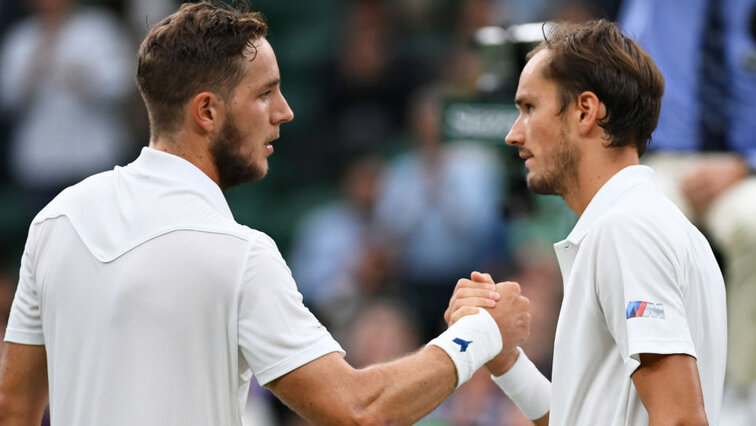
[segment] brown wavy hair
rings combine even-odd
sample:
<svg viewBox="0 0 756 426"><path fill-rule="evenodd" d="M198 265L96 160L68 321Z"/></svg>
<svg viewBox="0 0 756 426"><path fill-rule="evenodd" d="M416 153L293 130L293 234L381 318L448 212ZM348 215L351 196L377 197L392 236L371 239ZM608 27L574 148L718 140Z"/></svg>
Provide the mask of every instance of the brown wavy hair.
<svg viewBox="0 0 756 426"><path fill-rule="evenodd" d="M153 26L139 47L138 56L137 83L148 111L152 136L176 131L181 124L183 106L193 96L203 91L215 92L225 99L231 94L232 90L243 79L245 53L253 58L256 54L255 42L267 35L267 25L264 18L260 13L241 10L216 1L207 1L198 3L185 3L174 13Z"/></svg>
<svg viewBox="0 0 756 426"><path fill-rule="evenodd" d="M599 120L599 124L609 135L609 147L635 145L640 156L644 153L658 122L664 88L664 78L648 53L626 35L613 23L602 19L576 24L559 23L545 36L545 40L529 53L528 59L543 49L548 49L551 53L550 59L543 69L544 77L557 83L561 98L561 114L584 91L593 92L606 107L606 115Z"/></svg>

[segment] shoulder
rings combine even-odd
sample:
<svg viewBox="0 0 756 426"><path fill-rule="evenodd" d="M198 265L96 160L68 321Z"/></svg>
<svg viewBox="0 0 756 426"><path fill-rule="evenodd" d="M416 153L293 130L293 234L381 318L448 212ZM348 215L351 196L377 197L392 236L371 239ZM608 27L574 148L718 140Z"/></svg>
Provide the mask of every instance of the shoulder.
<svg viewBox="0 0 756 426"><path fill-rule="evenodd" d="M66 188L53 198L35 217L32 222L33 225L58 216L63 215L73 206L96 203L99 197L108 194L112 188L113 176L113 171L111 170L90 176L78 183Z"/></svg>
<svg viewBox="0 0 756 426"><path fill-rule="evenodd" d="M639 260L644 258L679 266L689 250L691 241L702 238L699 231L691 224L673 203L654 187L647 185L637 185L629 190L625 195L597 220L590 232L586 236L586 241L597 250L599 256L616 255Z"/></svg>

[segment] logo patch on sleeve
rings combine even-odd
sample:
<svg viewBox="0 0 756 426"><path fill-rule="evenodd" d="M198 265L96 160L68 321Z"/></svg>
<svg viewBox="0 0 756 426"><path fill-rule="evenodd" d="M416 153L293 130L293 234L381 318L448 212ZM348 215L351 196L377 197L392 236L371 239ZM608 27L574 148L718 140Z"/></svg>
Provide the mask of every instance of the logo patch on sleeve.
<svg viewBox="0 0 756 426"><path fill-rule="evenodd" d="M630 301L627 306L626 311L626 319L635 318L655 318L664 319L665 317L663 304L659 303L654 304L654 303L643 301Z"/></svg>

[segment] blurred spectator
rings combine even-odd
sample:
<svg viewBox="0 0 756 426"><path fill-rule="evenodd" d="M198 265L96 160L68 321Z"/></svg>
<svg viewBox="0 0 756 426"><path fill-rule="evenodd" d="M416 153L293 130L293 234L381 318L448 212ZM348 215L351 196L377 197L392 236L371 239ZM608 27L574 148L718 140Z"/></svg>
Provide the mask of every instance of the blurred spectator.
<svg viewBox="0 0 756 426"><path fill-rule="evenodd" d="M660 118L646 162L656 170L660 185L683 212L706 231L725 258L725 273L728 297L728 381L742 396L750 391L751 399L741 398L741 406L751 408L751 425L756 417L756 302L756 183L753 171L756 167L756 20L756 0L678 0L660 1L626 0L621 16L624 29L647 50L666 77L666 86Z"/></svg>
<svg viewBox="0 0 756 426"><path fill-rule="evenodd" d="M111 168L121 160L127 138L119 104L134 86L132 74L133 50L115 18L102 10L74 7L71 0L35 0L31 2L34 13L9 31L0 51L0 106L7 115L12 126L9 166L12 178L25 189L37 195L40 205L62 188L92 173Z"/></svg>
<svg viewBox="0 0 756 426"><path fill-rule="evenodd" d="M174 11L181 2L176 0L126 0L125 6L127 18L129 25L136 34L140 40L146 34L150 27L164 18Z"/></svg>
<svg viewBox="0 0 756 426"><path fill-rule="evenodd" d="M366 302L357 312L350 322L350 326L345 335L344 346L349 362L356 367L365 367L373 364L391 361L416 350L420 344L417 326L414 319L400 302L390 299L379 299Z"/></svg>
<svg viewBox="0 0 756 426"><path fill-rule="evenodd" d="M471 143L444 143L441 138L440 120L441 104L440 94L433 90L425 90L414 96L410 112L411 149L395 158L386 170L378 204L378 222L394 246L402 290L409 300L409 305L418 310L425 337L435 334L457 279L468 276L476 267L481 267L486 257L496 255L491 252L494 241L500 237L500 210L503 189L502 174L497 153L485 146Z"/></svg>
<svg viewBox="0 0 756 426"><path fill-rule="evenodd" d="M324 106L329 112L326 124L327 143L317 145L318 157L333 170L341 171L353 157L367 153L385 152L403 125L403 112L406 106L407 95L424 73L420 64L415 64L410 57L402 57L394 47L393 14L386 1L376 0L357 0L346 4L344 28L333 59L327 65L323 80L325 92Z"/></svg>
<svg viewBox="0 0 756 426"><path fill-rule="evenodd" d="M342 197L311 212L302 220L295 237L291 260L292 271L306 302L333 331L338 329L364 299L390 290L391 274L387 255L375 227L375 206L378 186L383 168L381 161L372 157L365 157L352 163L347 171L342 184Z"/></svg>

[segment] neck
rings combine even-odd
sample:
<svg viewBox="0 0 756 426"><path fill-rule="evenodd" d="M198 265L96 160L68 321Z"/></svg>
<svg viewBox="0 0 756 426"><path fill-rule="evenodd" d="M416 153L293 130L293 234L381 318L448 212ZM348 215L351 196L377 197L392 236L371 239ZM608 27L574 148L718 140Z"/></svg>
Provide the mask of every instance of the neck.
<svg viewBox="0 0 756 426"><path fill-rule="evenodd" d="M187 134L174 134L176 135L156 136L150 139L149 147L161 151L178 156L188 161L197 167L217 184L220 186L219 176L218 171L212 156L207 148L207 141L199 139Z"/></svg>
<svg viewBox="0 0 756 426"><path fill-rule="evenodd" d="M577 215L581 216L595 195L604 184L619 171L629 166L639 164L639 158L635 146L628 146L617 148L606 148L598 150L586 150L589 152L583 152L578 168L577 183L568 193L563 194L566 203Z"/></svg>

